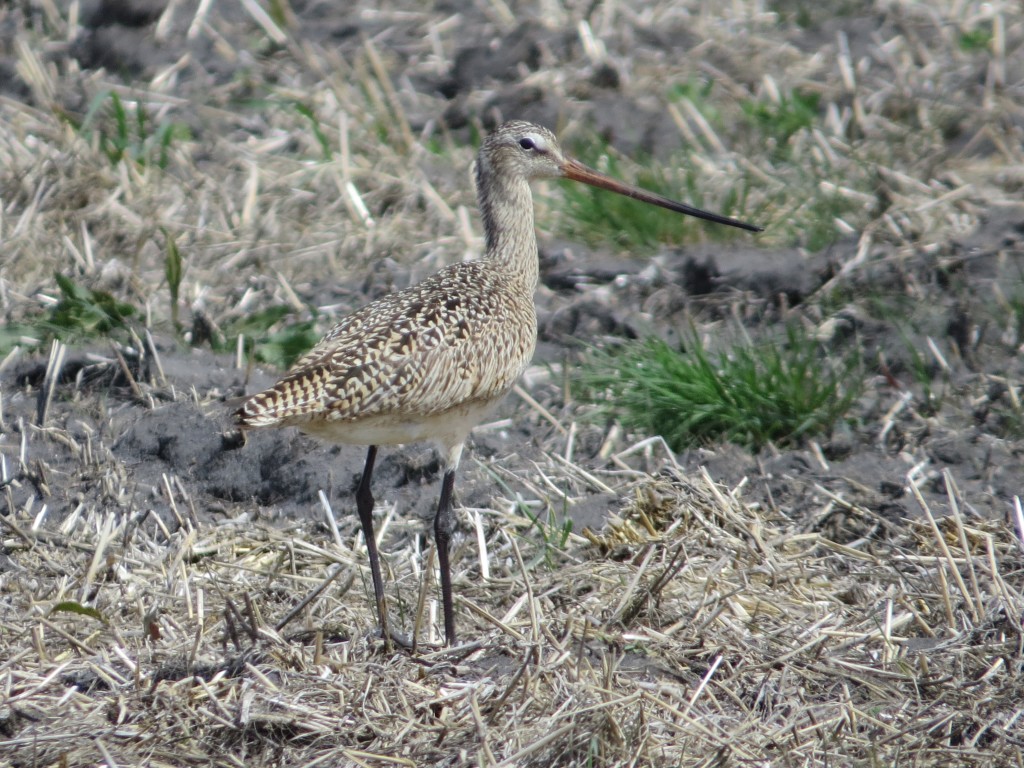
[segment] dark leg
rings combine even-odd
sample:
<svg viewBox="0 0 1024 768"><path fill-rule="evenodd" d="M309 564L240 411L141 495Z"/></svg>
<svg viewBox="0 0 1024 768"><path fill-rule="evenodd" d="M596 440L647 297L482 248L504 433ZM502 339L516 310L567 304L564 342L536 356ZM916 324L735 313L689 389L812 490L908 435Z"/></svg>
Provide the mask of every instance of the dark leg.
<svg viewBox="0 0 1024 768"><path fill-rule="evenodd" d="M369 558L376 605L380 627L385 643L390 646L391 639L388 621L379 555L375 539L372 516L374 503L371 486L372 476L377 450L377 446L369 446L364 468L356 494L357 509L363 532Z"/></svg>
<svg viewBox="0 0 1024 768"><path fill-rule="evenodd" d="M446 642L450 646L456 643L454 617L452 583L449 555L449 547L455 521L451 506L451 499L455 476L455 469L448 469L444 475L440 500L434 523L434 529L440 574Z"/></svg>

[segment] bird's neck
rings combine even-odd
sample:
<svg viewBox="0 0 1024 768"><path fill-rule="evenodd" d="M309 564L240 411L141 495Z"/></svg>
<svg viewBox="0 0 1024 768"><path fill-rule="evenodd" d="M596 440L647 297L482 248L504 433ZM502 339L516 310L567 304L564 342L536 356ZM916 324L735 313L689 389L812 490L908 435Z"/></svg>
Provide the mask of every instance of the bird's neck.
<svg viewBox="0 0 1024 768"><path fill-rule="evenodd" d="M538 252L534 221L534 207L529 181L519 176L506 176L494 172L493 168L480 163L477 168L477 182L478 198L484 226L486 242L485 260L510 277L526 291L532 294L538 283Z"/></svg>

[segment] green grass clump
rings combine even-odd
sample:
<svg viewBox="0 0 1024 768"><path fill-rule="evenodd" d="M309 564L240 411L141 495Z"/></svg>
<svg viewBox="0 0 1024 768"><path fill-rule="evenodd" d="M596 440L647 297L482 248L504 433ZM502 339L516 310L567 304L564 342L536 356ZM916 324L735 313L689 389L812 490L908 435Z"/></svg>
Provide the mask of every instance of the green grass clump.
<svg viewBox="0 0 1024 768"><path fill-rule="evenodd" d="M25 322L0 324L0 356L6 355L15 347L39 349L54 339L73 345L96 338L129 339L134 324L137 330L144 313L130 303L118 299L108 292L87 287L64 275L54 274L60 297L48 312ZM315 310L308 319L289 322L293 311L290 306L276 305L238 319L210 340L213 350L232 353L236 348L238 337L244 334L246 352L256 360L283 369L288 368L300 356L313 347L320 338ZM184 267L181 254L169 237L165 266L165 275L170 289L173 324L178 331L177 309L181 280Z"/></svg>
<svg viewBox="0 0 1024 768"><path fill-rule="evenodd" d="M138 314L135 306L119 300L107 292L86 287L59 273L54 276L62 296L53 308L48 319L41 323L41 327L65 341L104 336L127 328L129 320Z"/></svg>
<svg viewBox="0 0 1024 768"><path fill-rule="evenodd" d="M1011 397L1009 405L993 408L994 417L990 420L994 426L993 433L1010 440L1018 440L1024 437L1024 408L1016 397Z"/></svg>
<svg viewBox="0 0 1024 768"><path fill-rule="evenodd" d="M787 158L789 153L788 143L790 138L800 131L809 128L819 121L819 94L794 91L790 94L782 96L778 103L751 100L743 103L742 108L748 120L759 134L771 137L774 141L774 154L779 158Z"/></svg>
<svg viewBox="0 0 1024 768"><path fill-rule="evenodd" d="M131 321L142 313L132 304L120 300L107 292L86 287L76 282L72 278L56 273L55 278L60 294L58 301L46 314L22 323L9 323L0 330L0 354L6 354L16 346L27 348L39 348L55 338L67 343L77 343L88 339L100 337L115 337L128 330Z"/></svg>
<svg viewBox="0 0 1024 768"><path fill-rule="evenodd" d="M806 0L769 0L768 8L779 17L780 29L784 24L793 23L804 29L814 29L827 22L834 22L837 18L850 17L863 12L863 3L858 0L816 0L810 3Z"/></svg>
<svg viewBox="0 0 1024 768"><path fill-rule="evenodd" d="M861 377L855 374L859 361L852 355L834 364L824 357L817 343L796 326L788 328L786 340L753 346L742 345L712 356L695 336L687 340L687 350L676 349L658 338L628 343L613 351L596 353L582 370L580 398L598 404L603 412L619 420L624 426L648 434L660 434L674 450L715 441L736 442L756 449L768 443L793 444L827 431L845 414L862 389Z"/></svg>
<svg viewBox="0 0 1024 768"><path fill-rule="evenodd" d="M959 48L967 53L983 52L989 49L993 36L992 31L990 26L986 27L981 27L961 32L958 41Z"/></svg>
<svg viewBox="0 0 1024 768"><path fill-rule="evenodd" d="M333 158L330 140L313 108L305 104L297 102L294 105L297 112L308 120L313 134L320 149L321 155L320 159L324 162L330 162Z"/></svg>
<svg viewBox="0 0 1024 768"><path fill-rule="evenodd" d="M316 313L308 319L290 323L284 322L293 312L291 307L284 305L276 305L240 318L224 329L224 342L214 344L214 348L219 351L229 352L234 350L239 334L246 336L246 351L258 361L282 369L288 369L295 360L315 345L321 335L316 326Z"/></svg>
<svg viewBox="0 0 1024 768"><path fill-rule="evenodd" d="M179 306L180 288L184 273L184 261L175 241L165 229L161 228L166 240L165 269L165 277L167 281L170 297L171 319L172 325L177 332L180 328L179 315Z"/></svg>
<svg viewBox="0 0 1024 768"><path fill-rule="evenodd" d="M793 239L811 252L819 252L835 242L840 235L836 221L856 208L839 194L828 194L815 187L801 209L804 213L802 226Z"/></svg>
<svg viewBox="0 0 1024 768"><path fill-rule="evenodd" d="M714 96L715 81L710 78L692 78L685 81L672 83L666 91L666 99L671 103L678 103L684 100L689 101L713 130L720 131L728 124L728 118L724 117L718 102Z"/></svg>
<svg viewBox="0 0 1024 768"><path fill-rule="evenodd" d="M103 91L93 99L84 119L78 121L69 116L65 117L83 137L96 140L100 149L112 165L125 161L132 161L142 166L151 165L166 169L171 148L176 140L185 141L191 139L191 131L186 125L167 120L154 125L142 103L137 101L134 110L130 110L115 91Z"/></svg>

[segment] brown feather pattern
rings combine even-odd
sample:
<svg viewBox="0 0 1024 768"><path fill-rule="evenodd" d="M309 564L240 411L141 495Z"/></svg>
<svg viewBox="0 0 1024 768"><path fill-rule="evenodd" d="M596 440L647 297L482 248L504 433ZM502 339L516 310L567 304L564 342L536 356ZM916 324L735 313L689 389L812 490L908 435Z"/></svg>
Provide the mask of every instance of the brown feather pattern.
<svg viewBox="0 0 1024 768"><path fill-rule="evenodd" d="M345 317L273 387L249 398L236 414L240 425L251 428L298 425L315 419L346 423L397 412L408 418L436 416L467 402L498 400L510 390L533 354L536 336L536 319L532 293L519 290L516 282L484 260L451 265L413 287L384 297Z"/></svg>

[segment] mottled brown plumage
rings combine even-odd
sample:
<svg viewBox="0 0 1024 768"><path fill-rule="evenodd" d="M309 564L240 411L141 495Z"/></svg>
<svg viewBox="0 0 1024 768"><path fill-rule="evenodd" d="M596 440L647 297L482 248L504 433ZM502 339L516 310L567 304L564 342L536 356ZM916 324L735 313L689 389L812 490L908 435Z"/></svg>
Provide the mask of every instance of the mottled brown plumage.
<svg viewBox="0 0 1024 768"><path fill-rule="evenodd" d="M343 319L273 387L248 398L235 415L243 429L292 426L331 442L370 445L356 499L370 560L379 620L386 641L390 640L378 554L373 537L371 478L378 445L433 440L439 444L445 458L445 474L434 528L440 567L446 638L450 645L455 639L448 546L454 523L450 508L454 476L467 435L506 396L532 357L536 339L536 316L533 297L539 275L530 180L542 178L569 178L683 213L757 232L757 227L690 207L610 179L565 156L552 133L539 126L514 120L501 126L484 141L476 162L477 190L486 239L486 254L482 260L451 265L416 285L373 302Z"/></svg>
<svg viewBox="0 0 1024 768"><path fill-rule="evenodd" d="M291 373L272 388L249 399L243 409L246 427L293 425L316 431L336 432L341 443L350 431L357 433L371 424L414 422L438 416L467 403L492 403L507 394L532 355L537 328L531 291L485 260L452 265L409 289L391 294L349 315L296 363ZM412 441L379 439L382 444Z"/></svg>

